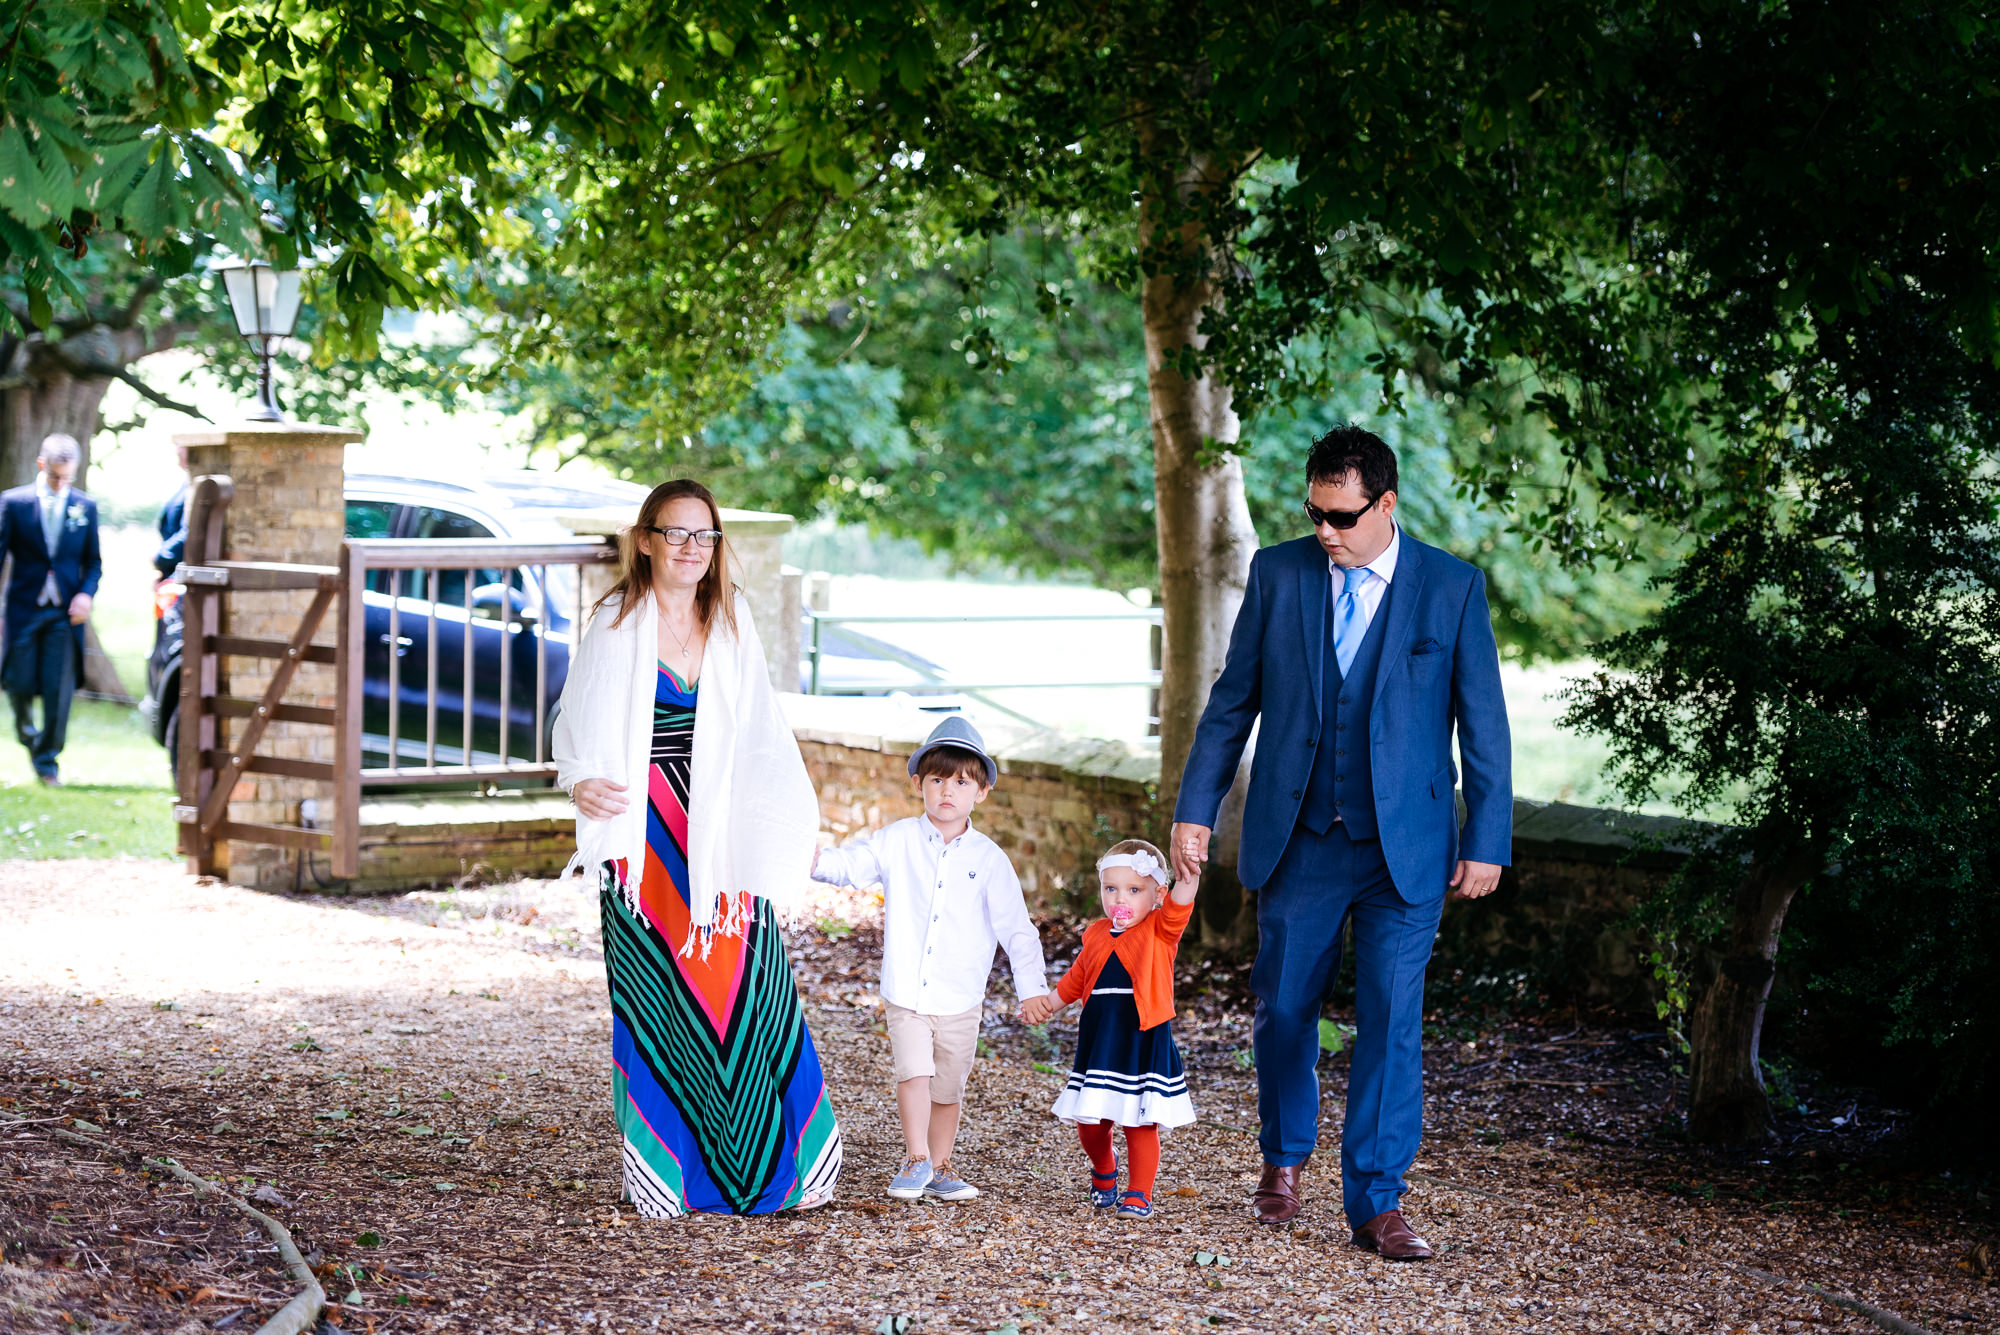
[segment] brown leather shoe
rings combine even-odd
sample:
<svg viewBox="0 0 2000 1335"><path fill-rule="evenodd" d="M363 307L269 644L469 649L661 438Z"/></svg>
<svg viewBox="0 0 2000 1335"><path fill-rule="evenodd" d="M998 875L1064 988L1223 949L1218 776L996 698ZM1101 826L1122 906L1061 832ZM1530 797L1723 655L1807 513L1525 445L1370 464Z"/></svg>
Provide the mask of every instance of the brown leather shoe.
<svg viewBox="0 0 2000 1335"><path fill-rule="evenodd" d="M1264 1164L1252 1202L1257 1221L1266 1224L1281 1224L1291 1221L1299 1212L1301 1205L1298 1189L1299 1176L1309 1158L1297 1165L1287 1166Z"/></svg>
<svg viewBox="0 0 2000 1335"><path fill-rule="evenodd" d="M1429 1260L1435 1254L1427 1242L1412 1231L1398 1209L1379 1214L1354 1231L1352 1240L1355 1245L1375 1252L1387 1260L1404 1261Z"/></svg>

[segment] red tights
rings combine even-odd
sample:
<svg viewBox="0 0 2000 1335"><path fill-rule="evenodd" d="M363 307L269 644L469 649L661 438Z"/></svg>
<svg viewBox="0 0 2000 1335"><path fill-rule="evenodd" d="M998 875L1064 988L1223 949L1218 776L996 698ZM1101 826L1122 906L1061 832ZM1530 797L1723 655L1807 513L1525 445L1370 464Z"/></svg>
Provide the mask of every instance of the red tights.
<svg viewBox="0 0 2000 1335"><path fill-rule="evenodd" d="M1142 1193L1150 1203L1160 1160L1160 1143L1158 1127L1153 1125L1123 1127L1128 1163L1128 1190ZM1113 1148L1113 1122L1077 1123L1078 1137L1099 1178L1116 1177L1116 1160Z"/></svg>

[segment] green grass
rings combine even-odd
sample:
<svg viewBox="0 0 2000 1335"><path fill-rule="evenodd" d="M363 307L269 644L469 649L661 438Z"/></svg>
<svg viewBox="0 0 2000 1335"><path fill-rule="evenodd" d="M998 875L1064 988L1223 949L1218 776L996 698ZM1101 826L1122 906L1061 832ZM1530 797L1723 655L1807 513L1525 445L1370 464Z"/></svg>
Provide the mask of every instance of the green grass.
<svg viewBox="0 0 2000 1335"><path fill-rule="evenodd" d="M1514 792L1523 798L1625 810L1628 804L1604 770L1611 749L1604 739L1564 730L1556 723L1566 707L1556 696L1572 681L1599 670L1591 661L1532 666L1502 665L1512 743ZM1699 819L1726 822L1731 819L1736 789L1714 803L1691 813L1682 811L1674 801L1688 786L1684 776L1670 775L1663 780L1659 796L1637 808L1648 815L1691 815Z"/></svg>
<svg viewBox="0 0 2000 1335"><path fill-rule="evenodd" d="M0 728L0 859L119 856L169 857L175 853L176 828L170 813L174 798L166 755L151 737L135 709L80 699L73 706L62 766L64 787L46 790L37 781L27 754L11 737L11 727ZM154 637L151 557L158 541L149 525L127 525L102 529L104 574L92 616L99 638L126 686L135 697L145 693L144 665Z"/></svg>
<svg viewBox="0 0 2000 1335"><path fill-rule="evenodd" d="M174 797L165 753L153 740L135 709L80 699L72 709L67 746L61 760L65 786L52 789L39 785L27 754L11 737L11 727L0 733L0 859L120 856L167 857L174 855L176 828L170 812Z"/></svg>

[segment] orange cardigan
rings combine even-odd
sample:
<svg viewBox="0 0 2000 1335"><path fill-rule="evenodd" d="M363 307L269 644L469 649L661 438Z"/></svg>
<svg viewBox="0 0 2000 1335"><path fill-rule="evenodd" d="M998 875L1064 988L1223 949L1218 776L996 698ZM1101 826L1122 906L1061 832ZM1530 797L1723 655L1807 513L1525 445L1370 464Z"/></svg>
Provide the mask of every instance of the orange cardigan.
<svg viewBox="0 0 2000 1335"><path fill-rule="evenodd" d="M1168 899L1137 928L1114 935L1109 920L1098 920L1085 929L1080 956L1058 982L1054 991L1067 1004L1086 998L1111 954L1116 953L1133 980L1134 994L1141 1030L1150 1029L1173 1018L1173 968L1179 942L1191 919L1194 904L1180 905Z"/></svg>

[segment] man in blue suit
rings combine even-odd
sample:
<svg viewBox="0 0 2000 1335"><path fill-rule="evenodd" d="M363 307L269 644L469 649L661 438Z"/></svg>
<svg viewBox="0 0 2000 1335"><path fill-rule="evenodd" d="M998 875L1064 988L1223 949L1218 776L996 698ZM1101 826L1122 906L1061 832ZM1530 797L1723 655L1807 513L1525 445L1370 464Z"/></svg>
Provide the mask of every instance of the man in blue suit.
<svg viewBox="0 0 2000 1335"><path fill-rule="evenodd" d="M96 503L70 486L82 459L79 443L67 434L52 434L43 441L35 483L0 493L0 551L13 560L5 597L6 647L0 662L0 681L12 700L17 734L44 785L59 785L59 757L65 741L67 717L81 671L83 632L102 573ZM33 726L32 705L38 695L42 703L42 726Z"/></svg>
<svg viewBox="0 0 2000 1335"><path fill-rule="evenodd" d="M1511 751L1496 645L1480 571L1400 531L1395 521L1398 464L1391 448L1373 433L1347 425L1315 442L1306 467L1312 536L1261 549L1254 558L1223 668L1202 717L1181 782L1170 844L1177 875L1195 875L1251 730L1262 716L1238 854L1240 880L1257 894L1260 949L1251 975L1263 1169L1253 1203L1260 1222L1284 1223L1299 1211L1299 1177L1318 1139L1318 1021L1339 970L1343 923L1353 923L1357 973L1356 1028L1341 1145L1343 1201L1355 1243L1393 1260L1428 1260L1433 1251L1406 1223L1398 1205L1421 1137L1423 980L1446 894L1470 899L1492 892L1511 853ZM1467 818L1461 835L1454 796L1453 729L1462 761Z"/></svg>

